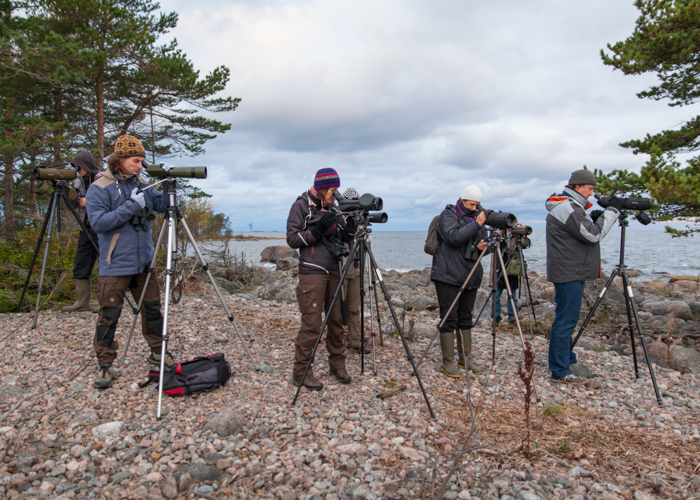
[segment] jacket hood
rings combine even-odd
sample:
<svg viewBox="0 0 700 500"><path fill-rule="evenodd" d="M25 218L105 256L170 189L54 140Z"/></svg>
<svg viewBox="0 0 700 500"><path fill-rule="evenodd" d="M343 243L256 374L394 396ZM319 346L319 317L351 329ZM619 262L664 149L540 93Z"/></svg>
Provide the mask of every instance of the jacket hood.
<svg viewBox="0 0 700 500"><path fill-rule="evenodd" d="M92 154L88 151L83 151L72 159L71 163L76 166L84 169L93 177L99 173L100 173L100 169L96 166L94 158Z"/></svg>
<svg viewBox="0 0 700 500"><path fill-rule="evenodd" d="M572 201L581 206L584 210L588 210L592 205L587 199L577 192L569 188L564 188L562 194L558 195L554 194L548 198L545 204L549 213L557 205L563 202Z"/></svg>

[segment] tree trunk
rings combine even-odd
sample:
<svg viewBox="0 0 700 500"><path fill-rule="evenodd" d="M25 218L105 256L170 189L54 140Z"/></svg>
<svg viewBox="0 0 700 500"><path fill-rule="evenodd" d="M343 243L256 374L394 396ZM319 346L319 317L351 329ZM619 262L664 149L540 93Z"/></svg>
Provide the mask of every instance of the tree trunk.
<svg viewBox="0 0 700 500"><path fill-rule="evenodd" d="M102 169L104 158L104 148L105 150L104 137L104 84L103 75L100 74L97 79L96 90L97 112L97 139L96 143L98 152L97 166Z"/></svg>
<svg viewBox="0 0 700 500"><path fill-rule="evenodd" d="M64 116L62 96L62 92L60 89L56 92L55 99L55 109L56 117L60 124L58 129L54 138L55 143L54 148L54 162L58 164L62 163L62 146L63 136L65 132L64 122Z"/></svg>
<svg viewBox="0 0 700 500"><path fill-rule="evenodd" d="M5 220L5 228L6 240L15 237L14 202L13 194L14 182L14 159L8 151L5 156L4 200ZM12 131L6 129L5 134L5 138L8 144L12 141L14 135ZM8 108L5 113L5 117L9 120L12 116L12 109Z"/></svg>

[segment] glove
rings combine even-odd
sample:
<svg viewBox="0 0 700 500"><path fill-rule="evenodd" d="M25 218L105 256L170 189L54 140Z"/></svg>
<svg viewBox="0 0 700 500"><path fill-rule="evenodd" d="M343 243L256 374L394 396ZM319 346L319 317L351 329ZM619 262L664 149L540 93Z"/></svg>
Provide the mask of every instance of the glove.
<svg viewBox="0 0 700 500"><path fill-rule="evenodd" d="M174 168L176 168L174 165L166 163L162 163L161 168L166 172Z"/></svg>
<svg viewBox="0 0 700 500"><path fill-rule="evenodd" d="M619 212L622 210L624 203L624 199L620 198L616 196L613 196L609 198L608 206L614 208Z"/></svg>
<svg viewBox="0 0 700 500"><path fill-rule="evenodd" d="M591 210L590 216L592 219L594 223L596 223L598 219L604 212L603 210L593 210L592 212Z"/></svg>
<svg viewBox="0 0 700 500"><path fill-rule="evenodd" d="M326 212L311 230L316 240L320 240L329 228L333 226L336 220L336 215L331 212Z"/></svg>
<svg viewBox="0 0 700 500"><path fill-rule="evenodd" d="M145 193L143 192L138 193L138 187L135 187L132 191L130 197L132 199L138 203L141 209L145 208L146 203L145 198Z"/></svg>

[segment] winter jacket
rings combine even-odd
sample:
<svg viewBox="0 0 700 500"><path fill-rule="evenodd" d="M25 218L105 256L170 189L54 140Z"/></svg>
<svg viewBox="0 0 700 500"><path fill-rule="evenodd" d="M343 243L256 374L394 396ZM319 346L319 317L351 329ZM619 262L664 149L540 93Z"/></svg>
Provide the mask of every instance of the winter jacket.
<svg viewBox="0 0 700 500"><path fill-rule="evenodd" d="M586 211L591 205L581 194L566 187L561 195L553 195L546 201L546 207L549 213L546 219L547 280L554 283L566 283L576 281L590 281L598 278L600 269L600 242L612 228L619 215L616 209L609 206L595 224Z"/></svg>
<svg viewBox="0 0 700 500"><path fill-rule="evenodd" d="M125 276L141 273L150 265L153 255L153 239L150 220L146 221L147 232L131 224L132 217L141 211L141 206L130 197L132 190L139 185L148 185L144 180L134 176L120 176L120 182L111 171L106 170L97 177L87 191L86 207L93 230L98 234L100 254L99 261L99 276ZM148 216L153 212L165 212L169 203L157 189L149 189L144 192Z"/></svg>
<svg viewBox="0 0 700 500"><path fill-rule="evenodd" d="M477 243L488 238L487 230L476 222L476 218L479 212L483 210L479 204L477 211L466 210L458 201L456 205L447 205L440 217L437 227L437 236L438 244L433 258L431 274L431 280L461 286L464 282L476 263L478 255L471 259L465 258L465 250L474 239ZM483 268L480 262L478 267L467 284L465 289L479 289L483 275Z"/></svg>
<svg viewBox="0 0 700 500"><path fill-rule="evenodd" d="M340 274L339 263L332 255L330 251L324 244L321 239L317 240L308 226L308 222L311 218L315 218L328 211L332 211L340 214L340 210L334 205L322 209L322 202L308 191L300 195L291 207L287 222L287 231L286 236L287 242L291 248L299 249L299 274Z"/></svg>
<svg viewBox="0 0 700 500"><path fill-rule="evenodd" d="M73 186L79 194L79 198L85 198L87 190L96 177L101 171L96 165L93 155L88 151L83 151L76 156L70 163L76 167L80 167L84 169L88 172L88 176L84 177L78 175L73 182ZM81 220L89 227L89 220L87 217L86 207L81 206L76 202L76 209Z"/></svg>

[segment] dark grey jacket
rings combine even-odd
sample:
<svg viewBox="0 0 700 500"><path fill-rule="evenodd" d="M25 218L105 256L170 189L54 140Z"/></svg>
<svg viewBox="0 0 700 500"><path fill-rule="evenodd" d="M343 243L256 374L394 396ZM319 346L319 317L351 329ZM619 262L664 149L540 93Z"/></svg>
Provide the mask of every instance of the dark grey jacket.
<svg viewBox="0 0 700 500"><path fill-rule="evenodd" d="M546 207L549 213L546 219L547 280L554 283L566 283L574 281L590 281L598 278L600 269L600 242L607 234L613 226L620 212L609 206L595 224L586 211L591 205L583 196L571 189L565 188L561 195L553 195L546 201Z"/></svg>
<svg viewBox="0 0 700 500"><path fill-rule="evenodd" d="M79 194L79 198L85 198L87 190L96 177L101 171L96 165L93 155L88 151L83 151L75 156L70 163L76 167L80 167L84 169L88 172L88 176L84 177L78 175L73 182L73 186ZM86 207L82 207L76 202L76 209L82 221L89 226Z"/></svg>
<svg viewBox="0 0 700 500"><path fill-rule="evenodd" d="M471 211L455 205L447 205L442 213L437 226L437 234L438 244L433 259L431 274L431 280L461 286L475 265L478 254L473 260L465 258L465 251L469 243L473 240L486 240L488 236L487 230L476 222L476 217L482 208L476 211ZM481 262L467 285L466 289L478 289L481 283L483 272ZM462 222L457 215L457 210L462 216Z"/></svg>
<svg viewBox="0 0 700 500"><path fill-rule="evenodd" d="M307 191L300 195L292 206L288 217L286 239L291 248L299 249L299 274L340 274L339 263L321 240L317 240L308 226L308 222L313 216L317 216L328 210L340 213L339 209L334 205L322 210L321 201Z"/></svg>

